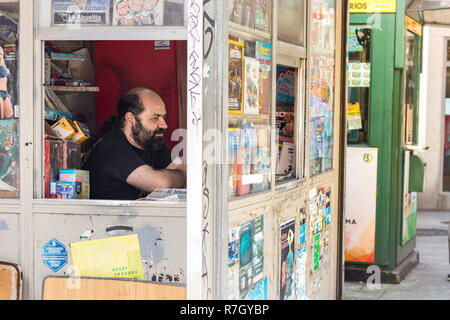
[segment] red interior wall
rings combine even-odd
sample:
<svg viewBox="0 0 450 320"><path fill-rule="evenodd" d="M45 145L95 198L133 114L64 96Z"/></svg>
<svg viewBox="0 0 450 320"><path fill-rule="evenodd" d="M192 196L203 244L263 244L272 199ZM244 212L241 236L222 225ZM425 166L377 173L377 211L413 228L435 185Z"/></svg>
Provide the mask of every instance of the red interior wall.
<svg viewBox="0 0 450 320"><path fill-rule="evenodd" d="M171 132L179 127L178 108L178 99L176 53L175 42L171 41L170 50L155 50L154 41L96 41L94 45L96 84L101 90L97 95L97 123L98 129L109 116L116 113L116 105L119 98L130 89L137 87L145 87L156 91L162 98L166 104L168 130L165 137L168 144L171 148L178 142L170 142Z"/></svg>

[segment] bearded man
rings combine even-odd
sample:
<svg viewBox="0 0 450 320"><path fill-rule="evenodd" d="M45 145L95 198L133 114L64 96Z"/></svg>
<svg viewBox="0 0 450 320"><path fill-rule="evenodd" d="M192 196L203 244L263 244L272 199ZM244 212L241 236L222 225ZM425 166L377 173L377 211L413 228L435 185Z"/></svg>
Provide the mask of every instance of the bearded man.
<svg viewBox="0 0 450 320"><path fill-rule="evenodd" d="M184 188L186 183L186 166L178 159L172 160L170 149L164 141L164 134L167 128L165 104L159 95L153 91L145 88L135 88L121 97L117 105L117 117L118 125L114 127L97 142L88 156L83 168L90 171L90 199L131 200L141 198L150 193L155 189L164 188Z"/></svg>

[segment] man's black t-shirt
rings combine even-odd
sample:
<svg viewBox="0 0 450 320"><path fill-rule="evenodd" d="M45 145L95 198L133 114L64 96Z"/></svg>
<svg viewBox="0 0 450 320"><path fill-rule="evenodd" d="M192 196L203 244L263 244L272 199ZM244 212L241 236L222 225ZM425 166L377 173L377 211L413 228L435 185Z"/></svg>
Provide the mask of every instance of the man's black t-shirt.
<svg viewBox="0 0 450 320"><path fill-rule="evenodd" d="M136 200L144 195L141 191L126 182L127 177L136 169L143 165L148 165L156 169L165 169L172 162L170 149L165 143L162 150L155 152L148 150L143 150L136 148L130 144L121 130L116 128L107 134L95 145L86 162L82 168L90 171L90 199Z"/></svg>

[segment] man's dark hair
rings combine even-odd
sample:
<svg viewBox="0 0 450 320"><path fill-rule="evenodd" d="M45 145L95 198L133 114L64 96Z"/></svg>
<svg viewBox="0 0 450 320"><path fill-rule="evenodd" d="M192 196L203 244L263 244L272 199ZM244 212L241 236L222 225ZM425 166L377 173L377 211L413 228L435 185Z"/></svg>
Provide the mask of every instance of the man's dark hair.
<svg viewBox="0 0 450 320"><path fill-rule="evenodd" d="M119 99L117 106L117 117L119 128L123 128L125 124L125 116L127 112L131 112L134 116L138 116L142 112L144 111L144 107L141 101L140 94L143 89L139 88L136 88L128 92Z"/></svg>

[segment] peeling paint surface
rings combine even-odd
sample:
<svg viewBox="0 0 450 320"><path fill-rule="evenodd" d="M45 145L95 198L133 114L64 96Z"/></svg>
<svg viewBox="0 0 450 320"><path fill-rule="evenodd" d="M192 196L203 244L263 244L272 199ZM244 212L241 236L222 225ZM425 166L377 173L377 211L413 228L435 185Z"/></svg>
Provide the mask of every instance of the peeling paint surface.
<svg viewBox="0 0 450 320"><path fill-rule="evenodd" d="M10 230L5 220L1 219L0 220L0 231L5 230Z"/></svg>

